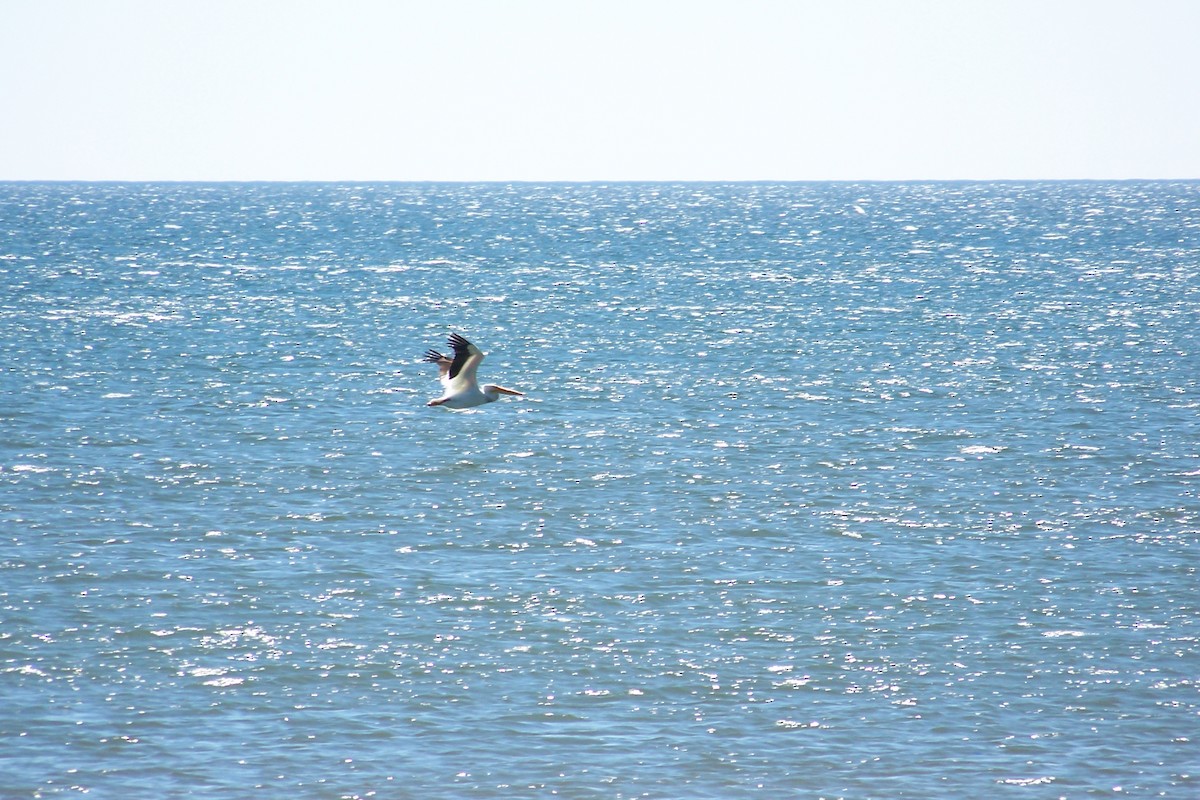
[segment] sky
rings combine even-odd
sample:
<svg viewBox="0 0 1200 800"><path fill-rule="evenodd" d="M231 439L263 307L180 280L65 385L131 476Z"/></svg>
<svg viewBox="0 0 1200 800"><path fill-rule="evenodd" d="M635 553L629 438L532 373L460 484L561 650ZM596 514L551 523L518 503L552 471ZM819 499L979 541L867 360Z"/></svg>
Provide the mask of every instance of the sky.
<svg viewBox="0 0 1200 800"><path fill-rule="evenodd" d="M0 0L0 180L240 180L443 181L1200 179L1200 0Z"/></svg>

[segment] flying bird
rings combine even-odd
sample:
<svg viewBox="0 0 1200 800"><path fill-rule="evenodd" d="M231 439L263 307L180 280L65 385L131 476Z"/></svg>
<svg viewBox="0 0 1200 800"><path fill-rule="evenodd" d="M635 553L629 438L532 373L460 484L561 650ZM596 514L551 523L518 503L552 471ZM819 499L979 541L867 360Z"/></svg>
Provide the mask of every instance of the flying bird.
<svg viewBox="0 0 1200 800"><path fill-rule="evenodd" d="M493 384L478 385L476 375L477 369L485 355L475 346L458 334L452 333L447 341L453 350L453 358L430 348L426 353L423 361L437 364L439 368L439 378L444 388L443 396L429 402L427 406L444 406L451 409L464 409L496 401L502 395L523 396L523 393Z"/></svg>

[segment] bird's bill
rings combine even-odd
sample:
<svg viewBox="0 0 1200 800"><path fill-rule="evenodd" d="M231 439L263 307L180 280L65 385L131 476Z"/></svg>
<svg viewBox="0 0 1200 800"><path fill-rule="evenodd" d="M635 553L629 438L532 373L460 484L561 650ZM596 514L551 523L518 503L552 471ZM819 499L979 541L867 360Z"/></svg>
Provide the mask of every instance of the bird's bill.
<svg viewBox="0 0 1200 800"><path fill-rule="evenodd" d="M523 392L518 391L499 386L495 386L496 391L505 394L513 396L524 396Z"/></svg>

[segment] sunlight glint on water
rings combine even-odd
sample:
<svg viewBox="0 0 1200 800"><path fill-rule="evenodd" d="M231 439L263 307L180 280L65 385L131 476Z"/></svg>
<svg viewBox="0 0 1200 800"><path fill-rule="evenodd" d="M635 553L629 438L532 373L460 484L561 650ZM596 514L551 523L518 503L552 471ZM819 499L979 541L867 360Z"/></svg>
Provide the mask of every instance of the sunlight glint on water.
<svg viewBox="0 0 1200 800"><path fill-rule="evenodd" d="M933 797L1186 796L1197 791L1197 604L1200 207L1194 183L587 185L0 185L0 681L0 796L408 797ZM424 408L439 392L435 370L418 358L458 330L489 354L480 377L529 393L466 413Z"/></svg>

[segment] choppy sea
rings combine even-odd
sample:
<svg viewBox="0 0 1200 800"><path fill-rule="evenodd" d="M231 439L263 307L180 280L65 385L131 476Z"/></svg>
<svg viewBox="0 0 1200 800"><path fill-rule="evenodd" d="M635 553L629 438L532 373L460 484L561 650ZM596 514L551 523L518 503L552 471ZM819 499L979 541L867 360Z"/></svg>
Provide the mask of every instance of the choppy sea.
<svg viewBox="0 0 1200 800"><path fill-rule="evenodd" d="M0 184L0 797L203 798L1040 798L1200 796L1200 193L1198 182L1047 183L841 184ZM488 354L479 376L528 393L464 413L424 407L441 389L422 352L459 331Z"/></svg>

